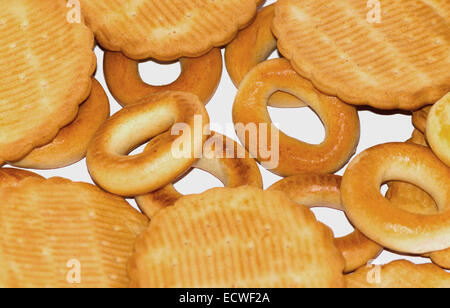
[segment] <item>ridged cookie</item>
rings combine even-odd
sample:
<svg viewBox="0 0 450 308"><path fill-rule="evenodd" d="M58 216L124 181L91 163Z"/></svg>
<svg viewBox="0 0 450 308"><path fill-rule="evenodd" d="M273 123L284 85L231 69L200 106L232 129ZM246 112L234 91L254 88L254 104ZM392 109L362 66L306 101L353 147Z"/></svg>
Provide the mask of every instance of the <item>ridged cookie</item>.
<svg viewBox="0 0 450 308"><path fill-rule="evenodd" d="M343 276L344 262L342 256L333 243L332 231L317 221L311 211L291 201L281 192L264 192L258 188L242 187L237 189L227 188L218 188L199 195L187 196L179 200L174 206L166 208L153 217L149 229L140 236L136 245L136 253L130 263L129 271L133 287L325 287L344 287Z"/></svg>
<svg viewBox="0 0 450 308"><path fill-rule="evenodd" d="M88 24L94 32L99 43L105 48L112 51L121 51L130 58L139 59L154 58L160 60L173 60L183 57L196 57L204 54L214 47L219 47L231 41L239 29L247 25L255 14L257 6L260 1L250 0L217 0L213 1L195 0L80 0L83 13Z"/></svg>
<svg viewBox="0 0 450 308"><path fill-rule="evenodd" d="M278 39L278 46L281 53L291 61L295 69L303 76L311 80L317 88L328 94L337 96L349 103L359 105L368 105L381 109L393 109L416 110L422 106L433 103L450 91L450 24L449 18L450 2L445 0L410 0L406 1L390 0L380 1L380 11L376 6L368 7L368 2L359 0L342 0L338 1L320 0L280 0L277 4L273 30ZM378 11L380 19L376 19Z"/></svg>
<svg viewBox="0 0 450 308"><path fill-rule="evenodd" d="M36 147L44 145L54 139L59 129L70 123L76 116L79 104L83 102L90 93L91 77L96 65L96 59L93 51L94 41L93 33L82 23L68 23L66 1L60 0L16 0L0 2L0 70L2 74L0 81L0 163L19 160Z"/></svg>
<svg viewBox="0 0 450 308"><path fill-rule="evenodd" d="M147 219L135 210L122 198L105 193L93 185L73 182L59 178L47 180L38 178L26 178L14 187L0 188L0 223L0 287L9 287L128 287L129 281L126 269L127 262L132 253L136 237L148 224Z"/></svg>

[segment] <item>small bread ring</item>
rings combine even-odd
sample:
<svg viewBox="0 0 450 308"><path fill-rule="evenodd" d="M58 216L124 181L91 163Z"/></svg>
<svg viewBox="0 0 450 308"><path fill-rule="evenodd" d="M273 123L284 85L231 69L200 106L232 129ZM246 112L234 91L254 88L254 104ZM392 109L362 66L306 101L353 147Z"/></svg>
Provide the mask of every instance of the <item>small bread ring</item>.
<svg viewBox="0 0 450 308"><path fill-rule="evenodd" d="M28 171L18 169L8 168L0 168L0 188L9 187L14 187L18 185L24 179L33 177L34 178L43 178L39 175Z"/></svg>
<svg viewBox="0 0 450 308"><path fill-rule="evenodd" d="M233 118L238 136L252 156L257 158L260 163L272 172L284 177L305 172L322 173L333 173L342 168L355 152L360 136L360 127L358 114L355 108L344 103L337 98L325 95L314 88L311 82L303 78L293 70L288 61L284 59L274 59L262 63L255 67L244 79L239 90L233 106ZM282 133L279 134L279 166L267 166L268 158L263 156L260 148L264 147L261 143L261 139L266 139L268 147L274 142L271 134L280 132L272 123L267 108L267 99L275 92L280 89L294 95L309 105L316 111L326 128L326 139L321 145L311 145L292 138ZM255 126L258 131L257 146L250 144L257 141L245 137L248 133L245 128ZM261 126L267 126L266 132ZM268 134L267 139L264 134Z"/></svg>
<svg viewBox="0 0 450 308"><path fill-rule="evenodd" d="M293 201L309 208L320 207L327 207L343 211L343 207L341 201L341 195L340 190L341 180L341 176L331 175L301 174L283 179L271 186L268 190L277 190L285 193ZM371 260L375 259L381 252L383 248L363 235L357 230L347 236L342 238L335 238L336 247L340 250L344 257L346 265L344 273L349 273L365 265Z"/></svg>
<svg viewBox="0 0 450 308"><path fill-rule="evenodd" d="M426 106L412 113L412 122L415 128L420 131L420 132L425 133L426 129L426 125L428 116L431 109L431 106Z"/></svg>
<svg viewBox="0 0 450 308"><path fill-rule="evenodd" d="M206 141L204 148L203 157L194 164L192 168L197 168L206 171L221 180L225 187L234 188L247 185L262 188L263 186L261 174L255 160L249 157L249 154L238 143L231 139L218 133L214 133L211 138ZM183 196L175 188L172 183L158 190L146 195L136 197L136 200L141 210L151 219L159 210L172 205ZM245 153L245 158L238 158L238 153ZM146 148L151 148L155 145L153 140ZM218 149L215 145L220 145Z"/></svg>
<svg viewBox="0 0 450 308"><path fill-rule="evenodd" d="M273 4L263 8L259 11L255 20L250 26L239 32L235 40L226 47L225 60L228 72L235 86L239 88L242 80L253 67L267 59L277 48L277 41L271 30L274 17L275 5ZM279 107L303 107L307 105L293 95L283 92L276 92L270 98L268 102L268 106Z"/></svg>
<svg viewBox="0 0 450 308"><path fill-rule="evenodd" d="M362 153L353 160L345 173L341 187L342 199L347 215L352 223L366 236L387 248L403 253L420 254L443 250L450 247L450 168L446 167L431 151L422 146L404 143L388 143L371 148ZM410 183L422 188L430 194L436 202L439 210L438 214L432 215L422 215L406 211L392 205L380 192L380 186L390 181L400 181Z"/></svg>
<svg viewBox="0 0 450 308"><path fill-rule="evenodd" d="M346 282L348 288L450 288L450 274L432 264L414 264L408 261L400 260L381 266L374 266L362 267L354 273L345 276Z"/></svg>
<svg viewBox="0 0 450 308"><path fill-rule="evenodd" d="M110 107L108 97L100 84L97 80L93 79L91 93L87 100L81 105L76 119L69 125L61 129L56 137L51 143L35 149L23 159L19 161L11 163L11 165L22 168L41 169L57 169L71 165L79 161L85 157L89 143L99 128L108 118L110 114Z"/></svg>
<svg viewBox="0 0 450 308"><path fill-rule="evenodd" d="M427 122L426 133L427 139L429 144L433 151L446 165L450 167L450 93L449 93L435 104L433 106L430 111Z"/></svg>
<svg viewBox="0 0 450 308"><path fill-rule="evenodd" d="M399 208L413 213L427 215L434 215L438 212L438 208L432 197L427 193L421 189L411 184L397 181L389 183L389 189L386 194L386 198L392 203ZM443 268L450 269L450 249L446 249L446 250L434 252L427 255L434 263ZM425 136L417 130L415 130L411 139L406 142L426 146L427 146Z"/></svg>
<svg viewBox="0 0 450 308"><path fill-rule="evenodd" d="M140 76L138 67L140 62L128 58L120 52L114 52L106 51L104 57L104 69L105 79L109 89L117 101L123 106L127 106L136 103L145 97L159 92L170 91L182 91L192 93L198 96L203 103L207 104L215 93L221 79L223 63L220 49L214 48L207 54L198 58L182 58L179 60L181 67L181 74L176 81L168 85L162 86L155 86L145 83Z"/></svg>
<svg viewBox="0 0 450 308"><path fill-rule="evenodd" d="M197 160L196 158L201 151L206 138L203 132L203 126L209 124L209 118L205 108L196 95L183 92L163 92L145 98L138 104L129 106L123 109L110 118L98 131L88 148L87 163L89 171L93 179L104 189L115 194L125 196L135 196L142 195L160 188L170 183L178 176L187 170ZM163 140L158 143L158 148L153 148L139 155L127 156L133 149L160 134L164 135ZM179 122L195 133L184 133L179 136L170 134L170 129ZM173 147L177 142L181 146L189 145L186 155L178 157L173 156ZM193 128L201 125L199 133Z"/></svg>

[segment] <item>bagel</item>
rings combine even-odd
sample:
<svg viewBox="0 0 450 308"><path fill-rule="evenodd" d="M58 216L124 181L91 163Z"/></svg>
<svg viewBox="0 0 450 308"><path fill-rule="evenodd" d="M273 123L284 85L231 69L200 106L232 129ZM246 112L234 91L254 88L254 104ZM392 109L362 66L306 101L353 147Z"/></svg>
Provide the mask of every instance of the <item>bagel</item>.
<svg viewBox="0 0 450 308"><path fill-rule="evenodd" d="M422 146L404 143L388 143L371 148L363 152L352 161L344 175L341 188L343 205L350 220L361 232L371 239L387 248L403 253L416 254L423 254L450 248L450 169L443 164L430 150ZM438 213L433 215L422 215L406 211L392 205L380 192L381 185L390 181L400 181L410 183L422 188L432 196L438 207Z"/></svg>
<svg viewBox="0 0 450 308"><path fill-rule="evenodd" d="M179 60L181 67L181 73L177 80L168 85L162 86L155 86L145 83L140 76L138 67L140 62L132 59L128 58L120 52L114 52L106 51L104 57L104 69L105 79L109 89L117 101L123 106L131 105L152 94L165 91L180 91L189 92L197 95L204 104L208 103L214 94L220 82L222 73L222 55L220 49L214 48L207 54L198 58L182 58Z"/></svg>
<svg viewBox="0 0 450 308"><path fill-rule="evenodd" d="M197 161L192 168L197 168L205 171L220 179L225 186L232 188L248 185L263 188L263 184L261 174L255 160L249 157L249 154L237 143L231 139L218 133L214 133L211 138L207 140L205 144L202 158ZM183 196L175 188L171 183L162 188L146 195L136 197L137 203L142 211L151 219L159 210L172 205ZM156 145L152 141L146 146L149 150ZM245 153L245 157L238 158L239 153Z"/></svg>
<svg viewBox="0 0 450 308"><path fill-rule="evenodd" d="M321 207L326 207L338 210L343 211L340 189L341 181L341 177L334 175L301 174L283 179L271 186L268 190L275 190L283 192L293 201L308 208ZM370 261L375 259L381 252L383 248L366 237L356 229L354 232L344 238L335 238L335 245L340 250L344 257L346 265L344 273L349 273L365 265Z"/></svg>
<svg viewBox="0 0 450 308"><path fill-rule="evenodd" d="M104 189L115 194L125 196L136 196L145 194L165 186L192 166L201 150L206 138L203 132L203 125L209 124L209 118L204 106L195 95L183 92L163 92L145 98L138 104L126 107L110 118L97 132L90 144L87 155L87 165L92 178ZM165 136L158 144L158 148L153 148L139 155L127 156L133 149L161 133ZM194 133L184 133L178 136L169 133L175 124L183 124ZM183 145L188 145L184 152L185 156L175 157L173 152L175 143ZM200 133L195 125L197 121L201 121Z"/></svg>
<svg viewBox="0 0 450 308"><path fill-rule="evenodd" d="M435 265L429 264L425 264L417 265L407 261L401 260L382 266L368 267L364 267L353 273L345 276L346 283L348 288L450 288L450 275Z"/></svg>
<svg viewBox="0 0 450 308"><path fill-rule="evenodd" d="M431 109L431 106L426 106L412 113L412 122L415 128L420 131L420 132L425 133L426 129L427 121L428 116Z"/></svg>
<svg viewBox="0 0 450 308"><path fill-rule="evenodd" d="M389 182L389 188L386 194L386 198L393 204L399 208L413 213L427 215L434 215L438 212L438 208L433 198L427 193L421 189L411 184L402 182ZM450 269L450 249L445 249L447 250L433 252L424 256L430 258L434 263L443 268ZM406 142L416 144L427 146L424 135L417 130L415 130L411 139Z"/></svg>
<svg viewBox="0 0 450 308"><path fill-rule="evenodd" d="M55 169L65 167L73 164L79 161L85 157L89 143L102 124L106 121L110 114L110 107L108 98L99 82L93 78L91 93L87 100L81 105L76 119L70 124L59 131L57 136L51 143L35 149L24 158L19 161L10 163L11 165L22 168L41 169Z"/></svg>
<svg viewBox="0 0 450 308"><path fill-rule="evenodd" d="M262 63L257 66L246 76L241 85L233 106L233 120L235 124L238 137L250 153L254 157L265 167L274 173L284 177L305 172L322 173L334 173L343 167L355 152L360 136L360 127L358 114L355 108L344 103L337 98L325 95L314 88L311 82L303 78L294 71L288 61L283 59L274 59ZM278 135L279 131L272 123L267 108L267 100L271 95L281 89L297 97L309 105L316 111L326 128L326 139L321 145L312 145L299 141L280 132L278 140L274 140L271 134ZM279 159L277 166L268 165L268 158L263 156L261 139L265 139L264 132L267 136L267 146L279 140ZM247 137L248 131L253 125L258 131L258 145L255 140L250 141ZM268 133L260 126L265 126L272 131ZM277 151L278 147L272 146L271 151Z"/></svg>
<svg viewBox="0 0 450 308"><path fill-rule="evenodd" d="M435 154L448 166L450 167L450 92L435 104L433 106L430 111L427 121L426 135L430 146Z"/></svg>
<svg viewBox="0 0 450 308"><path fill-rule="evenodd" d="M271 29L274 17L275 5L273 4L263 8L259 11L255 20L250 26L239 32L235 40L230 43L226 48L225 55L225 59L227 70L235 86L238 88L244 78L250 70L258 64L266 60L277 48L277 41L273 34ZM305 107L304 103L296 97L290 94L283 92L276 92L270 98L268 102L268 106L279 107Z"/></svg>

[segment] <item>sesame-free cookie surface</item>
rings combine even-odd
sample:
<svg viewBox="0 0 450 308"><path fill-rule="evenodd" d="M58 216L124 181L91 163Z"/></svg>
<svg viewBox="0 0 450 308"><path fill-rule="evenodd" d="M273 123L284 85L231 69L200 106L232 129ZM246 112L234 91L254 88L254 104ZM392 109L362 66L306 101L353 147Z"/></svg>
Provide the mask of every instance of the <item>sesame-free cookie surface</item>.
<svg viewBox="0 0 450 308"><path fill-rule="evenodd" d="M154 58L160 60L172 60L182 57L195 57L203 55L213 47L219 47L229 42L235 35L239 29L247 25L255 14L259 1L251 0L144 0L80 0L82 10L88 24L94 32L100 44L105 48L112 51L121 51L130 58L139 59Z"/></svg>
<svg viewBox="0 0 450 308"><path fill-rule="evenodd" d="M78 106L90 94L91 79L96 63L93 51L94 42L93 33L82 23L69 23L67 17L68 11L65 0L13 0L15 1L0 1L0 158L0 162L19 160L34 148L50 142L60 129L72 121L77 114Z"/></svg>
<svg viewBox="0 0 450 308"><path fill-rule="evenodd" d="M344 261L341 254L334 245L332 231L317 221L310 210L291 201L282 192L264 192L259 189L250 187L213 189L202 194L183 197L172 206L159 211L152 219L149 227L137 240L136 253L130 261L129 272L133 287L304 287L343 287L343 277Z"/></svg>
<svg viewBox="0 0 450 308"><path fill-rule="evenodd" d="M47 180L29 176L8 187L0 186L0 267L0 287L52 287L56 288L87 287L128 287L129 281L126 269L128 260L132 253L136 236L147 227L148 222L146 218L134 209L122 198L105 193L93 185L73 182L59 178Z"/></svg>
<svg viewBox="0 0 450 308"><path fill-rule="evenodd" d="M277 4L273 30L278 39L278 46L283 55L288 58L299 73L313 82L315 86L325 93L338 96L346 102L358 105L368 105L381 109L396 109L415 110L425 105L433 103L450 91L450 18L450 2L446 0L410 0L406 1L388 0L380 1L380 6L368 7L367 1L353 0L330 1L326 0L280 0Z"/></svg>

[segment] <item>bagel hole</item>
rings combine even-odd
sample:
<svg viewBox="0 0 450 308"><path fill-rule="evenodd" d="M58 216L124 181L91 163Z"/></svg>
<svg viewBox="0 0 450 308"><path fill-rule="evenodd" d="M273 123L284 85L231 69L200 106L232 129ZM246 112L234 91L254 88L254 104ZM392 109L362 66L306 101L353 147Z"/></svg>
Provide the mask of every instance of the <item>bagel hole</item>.
<svg viewBox="0 0 450 308"><path fill-rule="evenodd" d="M268 110L273 123L277 128L285 134L291 137L313 145L318 145L324 142L326 134L325 128L319 116L309 107L299 108L282 108L268 107Z"/></svg>
<svg viewBox="0 0 450 308"><path fill-rule="evenodd" d="M388 183L385 183L381 185L380 190L381 194L386 198L386 195L389 189Z"/></svg>
<svg viewBox="0 0 450 308"><path fill-rule="evenodd" d="M333 231L335 238L346 236L354 231L354 228L349 221L343 211L327 208L312 208L312 210L318 220L328 226Z"/></svg>
<svg viewBox="0 0 450 308"><path fill-rule="evenodd" d="M209 173L199 169L194 168L188 173L175 183L174 186L177 190L179 192L184 195L197 194L202 193L212 188L219 187L224 187L223 183L218 179Z"/></svg>
<svg viewBox="0 0 450 308"><path fill-rule="evenodd" d="M162 86L170 84L177 80L181 73L181 66L179 61L164 63L166 62L157 62L149 60L149 61L139 63L139 69L140 75L143 81L151 85Z"/></svg>

